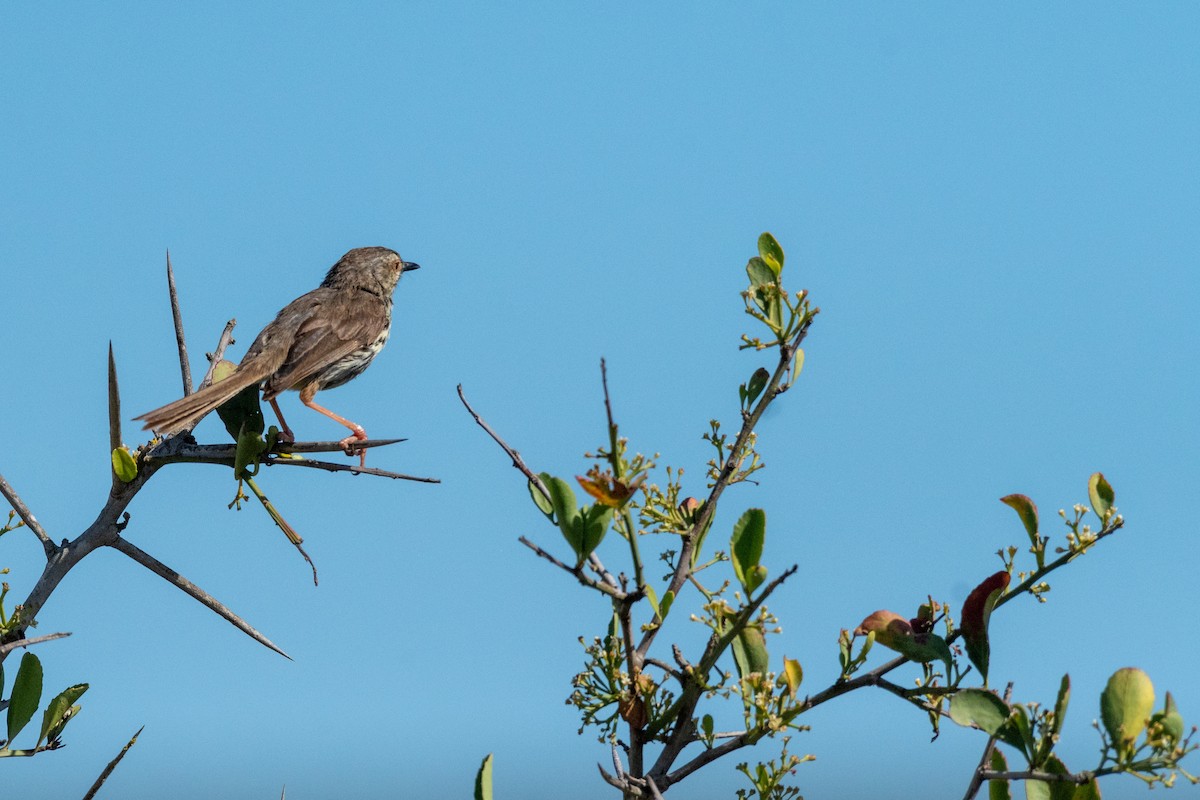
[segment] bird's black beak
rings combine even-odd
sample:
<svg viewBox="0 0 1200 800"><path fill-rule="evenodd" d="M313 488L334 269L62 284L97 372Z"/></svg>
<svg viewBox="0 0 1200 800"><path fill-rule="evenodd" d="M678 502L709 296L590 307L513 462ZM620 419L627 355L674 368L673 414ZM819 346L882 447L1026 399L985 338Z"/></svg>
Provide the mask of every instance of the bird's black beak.
<svg viewBox="0 0 1200 800"><path fill-rule="evenodd" d="M419 264L412 262L402 262L402 272L410 271L415 270L420 268Z"/></svg>

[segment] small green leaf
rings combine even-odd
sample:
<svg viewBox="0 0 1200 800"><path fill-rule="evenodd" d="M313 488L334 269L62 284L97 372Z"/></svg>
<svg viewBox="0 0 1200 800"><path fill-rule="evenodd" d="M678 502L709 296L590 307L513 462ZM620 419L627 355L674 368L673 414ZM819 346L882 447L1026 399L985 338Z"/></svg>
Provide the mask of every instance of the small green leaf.
<svg viewBox="0 0 1200 800"><path fill-rule="evenodd" d="M476 776L474 794L474 800L493 800L492 774L493 764L493 755L489 754L483 760Z"/></svg>
<svg viewBox="0 0 1200 800"><path fill-rule="evenodd" d="M1101 696L1101 719L1122 760L1133 753L1135 742L1144 729L1153 710L1154 690L1152 683L1145 672L1136 668L1123 668L1115 672L1110 678Z"/></svg>
<svg viewBox="0 0 1200 800"><path fill-rule="evenodd" d="M578 562L582 563L599 545L606 534L614 512L613 507L600 505L584 506L580 511L579 518L581 525L580 547L577 552Z"/></svg>
<svg viewBox="0 0 1200 800"><path fill-rule="evenodd" d="M988 626L992 610L1009 585L1011 577L1007 571L999 571L990 576L978 585L968 596L963 604L960 628L965 642L967 654L971 662L980 672L986 687L990 657L990 647L988 635Z"/></svg>
<svg viewBox="0 0 1200 800"><path fill-rule="evenodd" d="M1168 691L1165 698L1164 709L1158 717L1163 727L1164 733L1176 743L1182 739L1184 730L1184 722L1171 693Z"/></svg>
<svg viewBox="0 0 1200 800"><path fill-rule="evenodd" d="M1101 521L1106 524L1111 514L1115 499L1114 490L1105 478L1102 473L1098 472L1089 477L1089 497L1092 508Z"/></svg>
<svg viewBox="0 0 1200 800"><path fill-rule="evenodd" d="M89 685L85 683L71 686L56 696L48 705L44 713L41 729L35 748L45 740L52 740L58 736L62 729L77 711L78 707L73 705L88 689Z"/></svg>
<svg viewBox="0 0 1200 800"><path fill-rule="evenodd" d="M758 239L758 250L761 258L773 271L777 277L780 273L784 264L784 251L776 239L768 232L763 232Z"/></svg>
<svg viewBox="0 0 1200 800"><path fill-rule="evenodd" d="M1069 674L1065 674L1061 681L1055 705L1053 721L1051 727L1051 733L1056 736L1061 734L1069 701L1071 684Z"/></svg>
<svg viewBox="0 0 1200 800"><path fill-rule="evenodd" d="M743 678L752 673L765 674L769 668L769 655L767 650L765 636L762 628L756 625L749 625L739 632L732 643L732 647L739 676Z"/></svg>
<svg viewBox="0 0 1200 800"><path fill-rule="evenodd" d="M1101 800L1101 795L1098 781L1094 779L1087 783L1076 786L1073 800Z"/></svg>
<svg viewBox="0 0 1200 800"><path fill-rule="evenodd" d="M8 740L10 744L31 719L39 704L42 692L43 671L39 660L33 653L27 652L22 656L9 701L7 720Z"/></svg>
<svg viewBox="0 0 1200 800"><path fill-rule="evenodd" d="M1021 494L1011 494L999 499L1004 503L1014 509L1018 514L1031 540L1036 544L1039 530L1038 510L1035 504L1028 496Z"/></svg>
<svg viewBox="0 0 1200 800"><path fill-rule="evenodd" d="M749 595L751 591L750 584L756 579L750 570L759 565L762 554L765 536L766 516L764 509L752 508L746 511L734 526L731 542L730 554L735 574Z"/></svg>
<svg viewBox="0 0 1200 800"><path fill-rule="evenodd" d="M705 714L701 720L701 727L705 739L711 741L714 731L714 720L711 714Z"/></svg>
<svg viewBox="0 0 1200 800"><path fill-rule="evenodd" d="M137 465L131 453L127 447L121 446L113 450L111 457L113 470L118 479L124 483L129 483L137 476Z"/></svg>
<svg viewBox="0 0 1200 800"><path fill-rule="evenodd" d="M675 598L675 593L669 590L661 597L659 612L660 621L665 620L669 612Z"/></svg>
<svg viewBox="0 0 1200 800"><path fill-rule="evenodd" d="M789 694L794 699L797 691L803 680L803 670L799 661L794 659L784 658L784 668L782 677L788 688Z"/></svg>
<svg viewBox="0 0 1200 800"><path fill-rule="evenodd" d="M1026 759L1032 761L1036 750L1036 744L1033 737L1033 728L1027 711L1024 706L1018 705L1013 708L1010 726L1006 726L1005 731L1012 730L1015 734L1015 746L1019 747L1025 755Z"/></svg>
<svg viewBox="0 0 1200 800"><path fill-rule="evenodd" d="M771 374L764 368L760 367L755 371L746 385L745 393L744 406L749 407L753 404L766 386Z"/></svg>
<svg viewBox="0 0 1200 800"><path fill-rule="evenodd" d="M991 780L989 784L989 800L1012 800L1010 781L1004 780ZM993 749L990 760L991 771L1002 772L1008 772L1007 760L1000 749Z"/></svg>
<svg viewBox="0 0 1200 800"><path fill-rule="evenodd" d="M752 594L766 579L769 570L764 566L760 564L749 569L746 576L746 582L745 587L748 594Z"/></svg>
<svg viewBox="0 0 1200 800"><path fill-rule="evenodd" d="M549 519L554 522L554 508L551 502L540 490L532 480L528 482L528 488L531 498L538 509Z"/></svg>
<svg viewBox="0 0 1200 800"><path fill-rule="evenodd" d="M949 710L950 718L958 724L967 727L974 725L990 735L995 735L1007 721L1012 709L999 697L992 692L984 689L968 688L959 691L952 695Z"/></svg>
<svg viewBox="0 0 1200 800"><path fill-rule="evenodd" d="M762 259L758 257L752 257L748 262L746 269L752 288L756 288L772 284L776 281L777 276L774 270Z"/></svg>
<svg viewBox="0 0 1200 800"><path fill-rule="evenodd" d="M575 552L578 557L582 551L583 541L583 531L574 492L566 481L541 472L540 477L550 494L555 517L564 537Z"/></svg>
<svg viewBox="0 0 1200 800"><path fill-rule="evenodd" d="M1062 781L1046 782L1049 790L1048 796L1050 800L1073 800L1076 793L1076 784ZM1069 770L1057 755L1051 755L1041 769L1049 774L1062 775L1070 774Z"/></svg>
<svg viewBox="0 0 1200 800"><path fill-rule="evenodd" d="M656 591L653 586L647 583L644 589L646 598L655 614L661 619L660 606Z"/></svg>

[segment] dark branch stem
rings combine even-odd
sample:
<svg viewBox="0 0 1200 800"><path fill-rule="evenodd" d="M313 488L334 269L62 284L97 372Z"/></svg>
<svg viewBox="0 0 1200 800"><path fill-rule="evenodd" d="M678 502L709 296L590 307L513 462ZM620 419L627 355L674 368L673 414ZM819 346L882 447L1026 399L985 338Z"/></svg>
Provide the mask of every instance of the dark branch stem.
<svg viewBox="0 0 1200 800"><path fill-rule="evenodd" d="M170 256L168 250L166 256L166 262L169 296L179 356L184 396L192 394L192 380L182 318Z"/></svg>
<svg viewBox="0 0 1200 800"><path fill-rule="evenodd" d="M0 473L0 492L27 527L41 542L48 561L53 558L58 548L53 542L47 533L7 480Z"/></svg>
<svg viewBox="0 0 1200 800"><path fill-rule="evenodd" d="M280 648L201 588L122 537L117 536L109 545L178 588L188 595L219 615L256 641L290 660L290 656Z"/></svg>

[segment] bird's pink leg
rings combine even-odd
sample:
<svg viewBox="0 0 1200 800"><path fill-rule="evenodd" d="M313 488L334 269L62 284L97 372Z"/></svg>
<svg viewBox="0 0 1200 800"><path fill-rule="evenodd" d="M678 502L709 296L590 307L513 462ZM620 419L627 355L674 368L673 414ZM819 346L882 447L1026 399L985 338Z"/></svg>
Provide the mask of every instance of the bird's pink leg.
<svg viewBox="0 0 1200 800"><path fill-rule="evenodd" d="M360 457L360 466L365 468L365 449L350 448L351 443L358 441L363 441L368 438L365 429L361 426L313 402L316 391L310 392L306 389L301 391L300 398L303 403L310 408L338 422L352 431L352 435L338 442L348 455L353 455L355 450L358 449Z"/></svg>
<svg viewBox="0 0 1200 800"><path fill-rule="evenodd" d="M279 442L290 444L295 442L295 436L287 424L277 403L276 399L272 397L269 402L275 413L280 423L282 430L278 438Z"/></svg>

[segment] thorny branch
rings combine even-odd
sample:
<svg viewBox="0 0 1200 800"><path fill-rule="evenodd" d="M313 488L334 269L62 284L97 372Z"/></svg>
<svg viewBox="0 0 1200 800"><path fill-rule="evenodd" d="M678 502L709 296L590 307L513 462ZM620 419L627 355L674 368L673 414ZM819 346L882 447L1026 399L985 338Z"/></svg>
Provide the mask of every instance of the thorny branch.
<svg viewBox="0 0 1200 800"><path fill-rule="evenodd" d="M158 470L171 463L209 463L233 466L236 445L197 445L187 429L165 440L140 447L132 454L137 472L127 484L115 477L108 499L94 522L73 540L64 539L56 545L13 487L0 474L0 493L43 546L48 564L23 603L13 610L18 623L0 641L0 664L14 649L68 635L64 633L26 639L26 630L36 624L39 612L67 573L86 556L100 547L111 547L188 594L262 645L288 658L284 651L200 587L121 536L131 518L125 508ZM437 479L296 457L297 453L335 452L343 449L338 442L309 442L277 447L263 462L268 465L283 464L438 484ZM109 442L113 450L122 447L120 400L115 361L110 341L108 356L108 394ZM193 392L186 344L173 273L168 256L168 286L185 394ZM200 387L210 384L213 368L233 341L232 334L236 320L228 321L213 352L208 355L209 367ZM356 447L384 446L404 440L398 438L357 442Z"/></svg>

